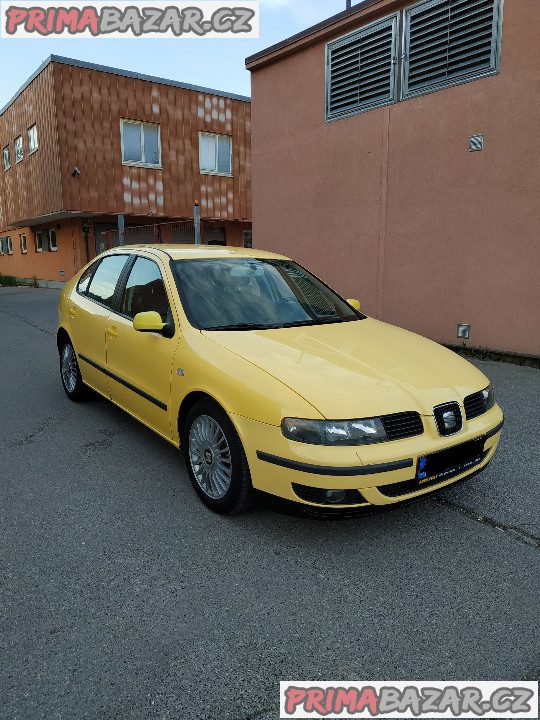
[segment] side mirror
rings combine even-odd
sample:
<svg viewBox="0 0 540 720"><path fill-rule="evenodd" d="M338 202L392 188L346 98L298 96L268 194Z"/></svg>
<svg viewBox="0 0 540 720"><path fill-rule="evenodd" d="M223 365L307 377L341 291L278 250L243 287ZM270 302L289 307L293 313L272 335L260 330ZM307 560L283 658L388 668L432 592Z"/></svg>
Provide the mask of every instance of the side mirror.
<svg viewBox="0 0 540 720"><path fill-rule="evenodd" d="M347 299L347 303L357 311L361 311L361 304L359 300L355 299Z"/></svg>
<svg viewBox="0 0 540 720"><path fill-rule="evenodd" d="M155 311L149 311L136 314L133 320L133 326L136 331L143 332L149 332L162 333L165 327L166 323L163 322L159 314Z"/></svg>

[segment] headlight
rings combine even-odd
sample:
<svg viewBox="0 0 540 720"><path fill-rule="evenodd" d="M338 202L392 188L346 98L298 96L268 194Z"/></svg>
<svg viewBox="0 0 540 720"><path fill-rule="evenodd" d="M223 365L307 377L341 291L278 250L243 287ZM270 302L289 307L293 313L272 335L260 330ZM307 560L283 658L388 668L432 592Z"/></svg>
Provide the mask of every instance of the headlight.
<svg viewBox="0 0 540 720"><path fill-rule="evenodd" d="M344 421L321 421L291 418L285 418L282 422L282 433L287 438L299 442L316 445L335 445L354 446L383 441L387 439L386 433L380 418L374 418Z"/></svg>
<svg viewBox="0 0 540 720"><path fill-rule="evenodd" d="M495 402L495 397L493 389L491 385L489 387L482 391L482 395L485 403L485 410L486 412L494 406Z"/></svg>

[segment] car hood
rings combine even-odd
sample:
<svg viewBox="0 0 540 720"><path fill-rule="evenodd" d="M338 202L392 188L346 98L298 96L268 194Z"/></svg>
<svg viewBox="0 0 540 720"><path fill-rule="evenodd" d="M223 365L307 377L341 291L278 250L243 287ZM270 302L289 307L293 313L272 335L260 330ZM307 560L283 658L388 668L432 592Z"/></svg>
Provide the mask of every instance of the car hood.
<svg viewBox="0 0 540 720"><path fill-rule="evenodd" d="M454 400L462 401L465 396L487 386L488 381L480 371L456 354L433 342L408 331L370 318L357 322L257 331L205 331L204 335L224 348L246 359L285 384L308 402L323 416L330 419L358 418L414 410L424 415L431 415L436 405Z"/></svg>

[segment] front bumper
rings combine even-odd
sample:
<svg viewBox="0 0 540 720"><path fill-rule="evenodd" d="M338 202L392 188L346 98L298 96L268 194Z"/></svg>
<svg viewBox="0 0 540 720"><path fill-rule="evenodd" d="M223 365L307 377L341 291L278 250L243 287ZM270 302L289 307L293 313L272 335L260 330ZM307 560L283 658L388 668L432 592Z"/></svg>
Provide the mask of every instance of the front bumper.
<svg viewBox="0 0 540 720"><path fill-rule="evenodd" d="M354 491L346 493L346 500L337 504L332 502L333 507L352 507L389 505L421 496L452 484L484 469L493 457L499 443L504 419L500 407L496 404L491 410L473 420L465 421L461 433L450 437L440 437L433 416L423 416L424 434L415 437L368 446L350 447L328 447L303 444L286 439L279 428L236 416L232 418L241 437L249 464L254 488L299 503L328 508L328 504L316 502L317 492L309 492L316 489ZM484 438L482 455L479 461L447 476L421 482L416 480L417 459L478 439Z"/></svg>

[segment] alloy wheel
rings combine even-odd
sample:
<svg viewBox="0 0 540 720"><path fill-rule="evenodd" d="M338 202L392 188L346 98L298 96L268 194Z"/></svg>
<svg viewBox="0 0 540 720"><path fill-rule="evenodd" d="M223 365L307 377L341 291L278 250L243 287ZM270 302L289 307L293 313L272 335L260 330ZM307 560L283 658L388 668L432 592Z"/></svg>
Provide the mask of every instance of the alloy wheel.
<svg viewBox="0 0 540 720"><path fill-rule="evenodd" d="M223 498L229 490L232 479L232 460L230 448L226 437L222 429L215 419L207 415L201 415L195 419L190 428L188 450L190 464L197 482L200 487L207 496L216 500Z"/></svg>
<svg viewBox="0 0 540 720"><path fill-rule="evenodd" d="M61 374L64 385L69 393L74 393L77 383L77 363L73 347L69 344L65 344L62 350L61 361Z"/></svg>

